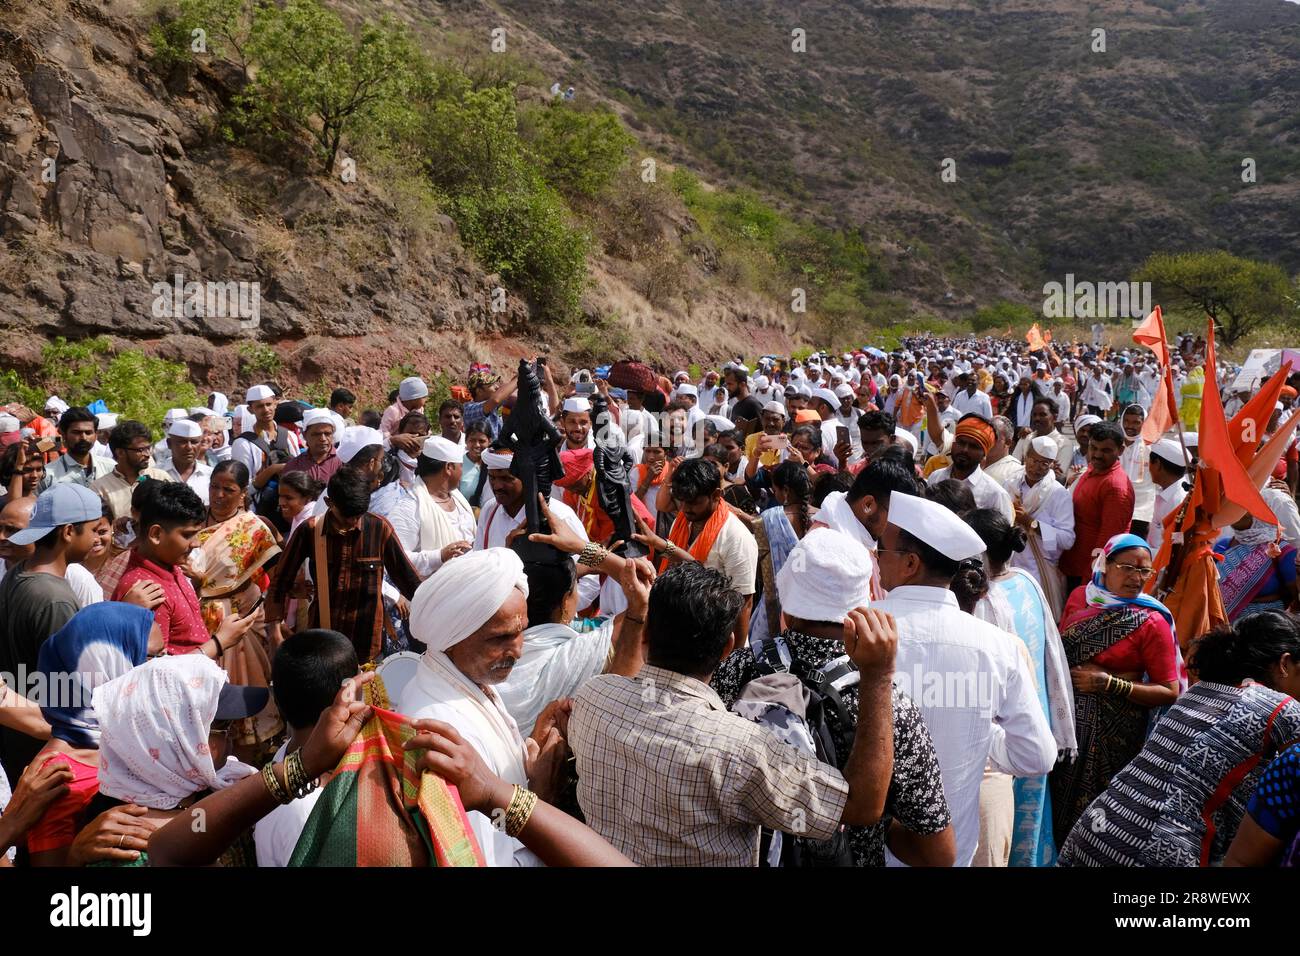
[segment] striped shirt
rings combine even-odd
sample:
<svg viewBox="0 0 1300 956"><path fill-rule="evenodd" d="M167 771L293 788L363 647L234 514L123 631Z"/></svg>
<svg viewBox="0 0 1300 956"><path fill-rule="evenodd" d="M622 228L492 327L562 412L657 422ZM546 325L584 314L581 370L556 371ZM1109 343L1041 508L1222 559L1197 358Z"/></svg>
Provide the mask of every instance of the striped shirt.
<svg viewBox="0 0 1300 956"><path fill-rule="evenodd" d="M382 646L383 625L383 604L381 590L385 573L403 596L410 599L422 582L387 519L368 513L363 515L358 529L344 532L338 529L329 511L323 516L312 520L325 520L326 574L321 574L316 567L314 525L312 521L304 521L291 536L279 561L265 604L267 624L283 620L285 607L302 564L308 562L313 582L328 581L330 618L329 627L352 639L359 660L366 662L377 657ZM313 599L309 613L309 627L321 627L319 603Z"/></svg>
<svg viewBox="0 0 1300 956"><path fill-rule="evenodd" d="M1059 866L1198 866L1206 831L1204 814L1208 811L1215 828L1209 847L1209 865L1220 865L1267 761L1300 732L1300 703L1262 685L1235 686L1201 681L1182 694L1160 720L1142 750L1087 808L1061 847ZM1260 753L1265 758L1211 805L1211 796L1224 785L1233 769Z"/></svg>
<svg viewBox="0 0 1300 956"><path fill-rule="evenodd" d="M588 825L636 863L649 866L757 866L761 826L827 840L838 830L850 789L841 773L783 742L762 726L727 711L717 693L702 681L647 664L634 679L606 673L591 679L576 694L569 729L569 743L576 756L579 801Z"/></svg>

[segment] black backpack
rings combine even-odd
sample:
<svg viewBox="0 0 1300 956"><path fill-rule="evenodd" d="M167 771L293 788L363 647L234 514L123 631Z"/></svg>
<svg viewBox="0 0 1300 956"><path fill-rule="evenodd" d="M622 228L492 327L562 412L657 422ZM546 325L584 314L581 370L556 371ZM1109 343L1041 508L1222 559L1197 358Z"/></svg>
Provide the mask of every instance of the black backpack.
<svg viewBox="0 0 1300 956"><path fill-rule="evenodd" d="M283 534L287 534L289 526L280 512L278 500L278 479L272 479L261 490L251 489L251 503L255 514L269 522ZM289 460L287 451L277 446L270 446L265 439L253 431L247 431L238 436L259 448L264 453L264 466L282 463Z"/></svg>
<svg viewBox="0 0 1300 956"><path fill-rule="evenodd" d="M766 718L746 715L769 727L779 726L802 741L788 740L823 763L838 768L848 755L838 753L827 717L832 713L841 728L853 727L854 722L842 697L843 691L857 684L860 677L856 667L845 654L821 667L815 667L794 656L785 641L779 637L769 638L752 648L759 680L778 674L790 675L799 681L807 703L802 716L779 704L771 704ZM763 829L760 847L760 858L765 866L794 867L837 867L854 865L846 830L842 826L830 840L821 840ZM744 688L737 703L746 699Z"/></svg>

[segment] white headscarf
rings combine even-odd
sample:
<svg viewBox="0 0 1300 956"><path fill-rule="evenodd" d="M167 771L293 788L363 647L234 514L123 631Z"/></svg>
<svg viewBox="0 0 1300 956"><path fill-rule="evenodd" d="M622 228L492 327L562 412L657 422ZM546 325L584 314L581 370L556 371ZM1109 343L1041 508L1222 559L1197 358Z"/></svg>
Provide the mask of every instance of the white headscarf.
<svg viewBox="0 0 1300 956"><path fill-rule="evenodd" d="M411 636L428 646L429 651L445 651L469 637L496 614L515 588L528 596L528 584L521 560L514 551L506 548L488 548L470 552L446 564L419 586L411 603L409 623Z"/></svg>
<svg viewBox="0 0 1300 956"><path fill-rule="evenodd" d="M158 657L93 690L92 704L101 724L99 782L101 792L120 800L156 809L171 809L188 796L205 789L221 790L258 771L230 756L220 770L215 769L208 745L209 731L216 714L219 695L228 678L225 671L202 653Z"/></svg>

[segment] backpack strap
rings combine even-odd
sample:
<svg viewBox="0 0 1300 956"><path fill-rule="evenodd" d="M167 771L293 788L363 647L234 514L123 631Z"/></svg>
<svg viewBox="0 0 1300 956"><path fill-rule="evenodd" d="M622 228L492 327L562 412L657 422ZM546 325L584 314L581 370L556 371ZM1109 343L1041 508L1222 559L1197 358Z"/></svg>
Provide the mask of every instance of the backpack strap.
<svg viewBox="0 0 1300 956"><path fill-rule="evenodd" d="M781 654L781 645L779 635L763 639L759 644L752 644L751 649L760 675L793 672L785 664Z"/></svg>
<svg viewBox="0 0 1300 956"><path fill-rule="evenodd" d="M329 596L329 573L327 563L324 535L325 515L309 518L312 523L316 564L315 571L315 587L318 609L319 627L323 629L332 629Z"/></svg>

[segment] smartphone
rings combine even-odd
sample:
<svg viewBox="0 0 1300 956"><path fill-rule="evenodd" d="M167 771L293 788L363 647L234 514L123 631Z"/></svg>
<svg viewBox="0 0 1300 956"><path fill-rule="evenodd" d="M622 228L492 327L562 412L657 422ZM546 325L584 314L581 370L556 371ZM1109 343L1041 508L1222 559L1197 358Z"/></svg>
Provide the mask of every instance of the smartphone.
<svg viewBox="0 0 1300 956"><path fill-rule="evenodd" d="M844 444L849 442L849 432L847 426L837 424L836 431L837 444Z"/></svg>
<svg viewBox="0 0 1300 956"><path fill-rule="evenodd" d="M255 613L259 607L263 604L266 596L265 592L263 592L248 611L240 616L247 617Z"/></svg>
<svg viewBox="0 0 1300 956"><path fill-rule="evenodd" d="M577 382L575 388L576 395L589 395L594 393L596 389L594 382Z"/></svg>
<svg viewBox="0 0 1300 956"><path fill-rule="evenodd" d="M37 451L43 453L47 453L53 450L56 446L55 440L47 437L39 439L36 444Z"/></svg>
<svg viewBox="0 0 1300 956"><path fill-rule="evenodd" d="M223 417L221 420L223 430L229 431L229 430L233 429L233 418L229 417Z"/></svg>

